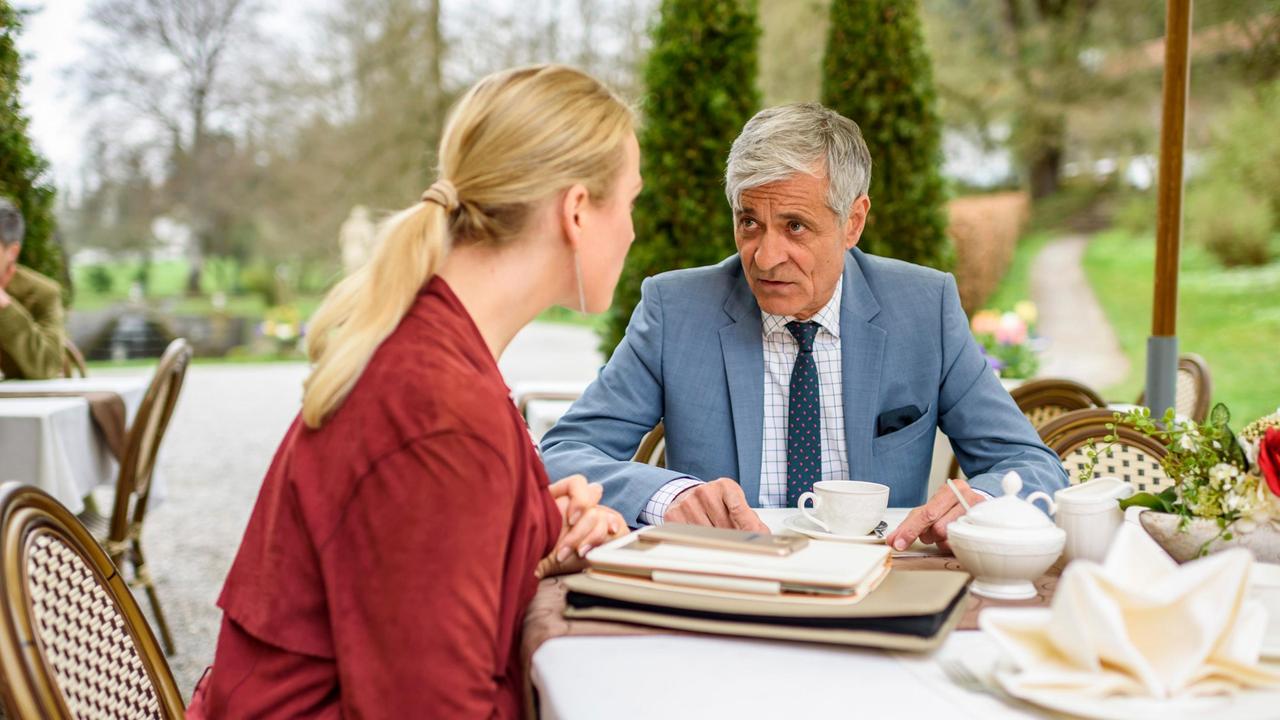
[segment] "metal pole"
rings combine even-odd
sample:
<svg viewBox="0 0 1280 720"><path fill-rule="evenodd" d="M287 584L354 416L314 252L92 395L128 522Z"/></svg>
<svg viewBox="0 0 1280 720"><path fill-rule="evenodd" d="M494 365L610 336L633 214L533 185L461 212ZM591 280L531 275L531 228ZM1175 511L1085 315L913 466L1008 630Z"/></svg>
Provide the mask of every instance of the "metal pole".
<svg viewBox="0 0 1280 720"><path fill-rule="evenodd" d="M1161 125L1155 269L1152 334L1148 341L1146 400L1154 415L1162 415L1166 409L1174 406L1178 349L1176 331L1177 293L1182 215L1186 104L1189 84L1189 46L1191 22L1191 0L1167 0L1162 121Z"/></svg>

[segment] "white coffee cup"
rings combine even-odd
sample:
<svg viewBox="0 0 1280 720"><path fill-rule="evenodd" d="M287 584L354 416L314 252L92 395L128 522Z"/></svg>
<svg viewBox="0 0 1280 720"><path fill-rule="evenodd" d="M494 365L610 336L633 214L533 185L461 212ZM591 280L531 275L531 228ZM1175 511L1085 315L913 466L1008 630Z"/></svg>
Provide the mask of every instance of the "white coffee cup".
<svg viewBox="0 0 1280 720"><path fill-rule="evenodd" d="M888 503L890 488L882 484L859 481L828 481L815 482L813 492L804 492L798 500L797 507L806 518L827 532L840 535L859 536L867 534L877 526L884 516ZM812 511L805 505L808 500L814 501Z"/></svg>

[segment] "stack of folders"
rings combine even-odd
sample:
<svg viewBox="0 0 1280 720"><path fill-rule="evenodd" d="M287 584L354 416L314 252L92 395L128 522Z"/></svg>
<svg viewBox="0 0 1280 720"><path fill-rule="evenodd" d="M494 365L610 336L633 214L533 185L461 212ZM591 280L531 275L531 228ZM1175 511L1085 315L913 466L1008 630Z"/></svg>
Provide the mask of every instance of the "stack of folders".
<svg viewBox="0 0 1280 720"><path fill-rule="evenodd" d="M600 547L588 554L588 572L567 578L567 617L614 621L713 634L853 645L922 652L938 646L959 621L966 608L968 574L948 571L892 571L890 549L884 545L813 541L785 556L647 540L645 528Z"/></svg>

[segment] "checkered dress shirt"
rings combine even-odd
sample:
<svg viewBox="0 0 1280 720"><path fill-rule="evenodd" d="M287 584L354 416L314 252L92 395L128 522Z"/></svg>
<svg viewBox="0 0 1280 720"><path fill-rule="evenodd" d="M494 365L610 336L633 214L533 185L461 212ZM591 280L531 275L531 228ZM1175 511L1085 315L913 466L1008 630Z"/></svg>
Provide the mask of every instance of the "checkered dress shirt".
<svg viewBox="0 0 1280 720"><path fill-rule="evenodd" d="M759 499L761 508L784 508L786 501L787 467L786 445L790 378L800 346L785 325L795 317L771 315L761 311L764 367L764 415ZM821 401L822 480L849 480L844 424L840 331L840 309L843 281L841 277L829 302L810 319L821 326L814 343L813 352L818 371ZM639 518L642 523L660 524L669 505L680 492L701 482L692 478L681 478L668 482L649 500Z"/></svg>

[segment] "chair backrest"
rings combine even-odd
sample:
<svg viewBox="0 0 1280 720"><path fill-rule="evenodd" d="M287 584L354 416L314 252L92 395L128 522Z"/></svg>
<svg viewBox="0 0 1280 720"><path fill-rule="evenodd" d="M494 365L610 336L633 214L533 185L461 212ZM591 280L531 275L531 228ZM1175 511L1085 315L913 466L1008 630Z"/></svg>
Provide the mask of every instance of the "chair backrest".
<svg viewBox="0 0 1280 720"><path fill-rule="evenodd" d="M1212 400L1212 382L1209 367L1202 357L1192 352L1179 356L1175 383L1175 410L1178 415L1203 423L1208 418ZM1137 398L1137 404L1145 406L1145 391Z"/></svg>
<svg viewBox="0 0 1280 720"><path fill-rule="evenodd" d="M1079 474L1087 466L1089 445L1092 439L1098 453L1093 476L1114 476L1132 484L1137 492L1157 493L1174 484L1160 462L1168 453L1162 444L1129 425L1117 420L1114 411L1107 409L1090 409L1070 412L1057 418L1039 429L1041 438L1051 450L1058 454L1072 484L1079 482ZM1113 433L1116 437L1113 445L1104 439ZM1114 430L1107 428L1108 424L1114 424Z"/></svg>
<svg viewBox="0 0 1280 720"><path fill-rule="evenodd" d="M664 468L666 463L664 424L660 421L657 426L643 437L633 461Z"/></svg>
<svg viewBox="0 0 1280 720"><path fill-rule="evenodd" d="M125 451L117 482L115 503L106 544L115 545L127 539L131 531L139 527L145 514L157 453L181 390L193 352L189 343L185 339L179 338L171 342L163 354L127 435Z"/></svg>
<svg viewBox="0 0 1280 720"><path fill-rule="evenodd" d="M541 401L575 401L581 396L581 392L563 391L535 390L520 393L516 401L517 410L527 423L529 421L528 412L530 403Z"/></svg>
<svg viewBox="0 0 1280 720"><path fill-rule="evenodd" d="M87 369L85 360L83 355L79 349L69 337L64 337L63 343L64 347L63 373L65 378L70 378L78 376L82 378L87 377Z"/></svg>
<svg viewBox="0 0 1280 720"><path fill-rule="evenodd" d="M164 657L123 577L84 527L64 507L40 489L15 483L0 484L0 570L4 581L0 593L0 694L11 718L183 718L182 697Z"/></svg>
<svg viewBox="0 0 1280 720"><path fill-rule="evenodd" d="M1097 393L1088 387L1075 381L1058 378L1045 378L1030 381L1012 390L1010 394L1019 408L1034 427L1038 428L1048 422L1071 411L1093 408L1104 408L1108 405Z"/></svg>
<svg viewBox="0 0 1280 720"><path fill-rule="evenodd" d="M1011 390L1010 394L1021 411L1033 427L1037 429L1049 422L1069 412L1092 408L1104 408L1108 405L1096 392L1084 385L1071 380L1059 378L1042 378L1029 381ZM961 476L958 458L953 458L948 477L957 478Z"/></svg>

